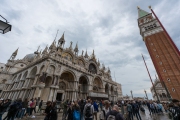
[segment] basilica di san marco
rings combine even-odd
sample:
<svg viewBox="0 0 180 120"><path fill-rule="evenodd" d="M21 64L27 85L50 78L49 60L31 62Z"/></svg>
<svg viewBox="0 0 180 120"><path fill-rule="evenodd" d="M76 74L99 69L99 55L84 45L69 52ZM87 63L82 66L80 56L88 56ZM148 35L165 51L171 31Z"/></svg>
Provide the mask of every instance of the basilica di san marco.
<svg viewBox="0 0 180 120"><path fill-rule="evenodd" d="M1 84L1 97L5 99L7 98L14 100L20 98L25 99L37 98L44 101L60 101L68 99L71 100L77 100L78 98L85 99L90 98L95 100L108 99L106 100L117 101L120 96L117 91L121 91L121 85L117 83L112 80L111 73L110 69L105 67L105 65L100 63L97 59L93 50L90 56L84 51L78 55L78 47L77 43L74 49L71 42L69 48L64 48L65 41L63 34L56 44L55 39L49 47L47 45L43 51L38 50L31 54L27 54L23 59L15 59L18 53L18 49L13 53L9 59L6 64L1 64L0 78Z"/></svg>

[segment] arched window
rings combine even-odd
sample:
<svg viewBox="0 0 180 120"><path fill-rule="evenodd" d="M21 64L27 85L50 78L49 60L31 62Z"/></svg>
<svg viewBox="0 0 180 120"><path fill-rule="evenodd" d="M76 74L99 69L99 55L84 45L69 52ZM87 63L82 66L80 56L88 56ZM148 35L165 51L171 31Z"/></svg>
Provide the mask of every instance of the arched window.
<svg viewBox="0 0 180 120"><path fill-rule="evenodd" d="M89 71L94 74L97 74L97 70L95 65L91 63L89 66Z"/></svg>

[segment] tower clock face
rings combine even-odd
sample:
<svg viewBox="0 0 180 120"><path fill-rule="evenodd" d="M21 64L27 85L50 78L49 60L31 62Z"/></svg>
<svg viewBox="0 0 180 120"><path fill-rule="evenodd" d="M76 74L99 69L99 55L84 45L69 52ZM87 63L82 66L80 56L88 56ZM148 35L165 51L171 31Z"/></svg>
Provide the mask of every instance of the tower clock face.
<svg viewBox="0 0 180 120"><path fill-rule="evenodd" d="M89 66L89 71L95 74L97 74L97 71L95 65L91 63Z"/></svg>

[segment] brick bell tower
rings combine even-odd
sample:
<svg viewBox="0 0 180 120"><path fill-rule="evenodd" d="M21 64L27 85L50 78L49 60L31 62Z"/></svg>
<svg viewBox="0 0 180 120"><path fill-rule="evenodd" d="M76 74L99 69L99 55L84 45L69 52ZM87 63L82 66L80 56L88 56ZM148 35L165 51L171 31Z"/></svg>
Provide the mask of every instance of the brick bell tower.
<svg viewBox="0 0 180 120"><path fill-rule="evenodd" d="M154 12L151 8L152 7L149 7L152 13L149 13L143 10L138 7L138 24L140 31L140 35L142 36L148 51L150 55L155 68L158 75L162 83L165 84L166 87L170 95L173 99L177 99L180 100L180 53L174 42L172 40Z"/></svg>

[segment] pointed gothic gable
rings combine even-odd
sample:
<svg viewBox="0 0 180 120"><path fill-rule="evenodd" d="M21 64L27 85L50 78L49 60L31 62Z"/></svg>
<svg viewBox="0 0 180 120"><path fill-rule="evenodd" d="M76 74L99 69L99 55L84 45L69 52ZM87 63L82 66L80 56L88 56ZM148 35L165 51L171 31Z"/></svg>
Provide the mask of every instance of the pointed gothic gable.
<svg viewBox="0 0 180 120"><path fill-rule="evenodd" d="M151 14L139 8L138 9L138 18L140 18L145 16L149 14Z"/></svg>

